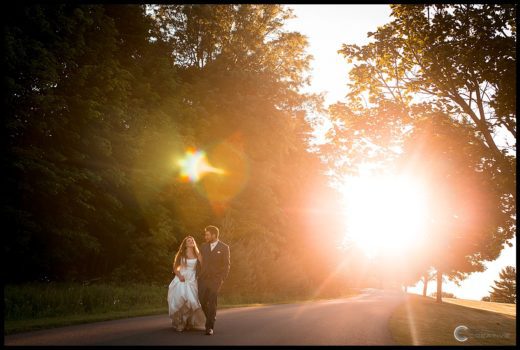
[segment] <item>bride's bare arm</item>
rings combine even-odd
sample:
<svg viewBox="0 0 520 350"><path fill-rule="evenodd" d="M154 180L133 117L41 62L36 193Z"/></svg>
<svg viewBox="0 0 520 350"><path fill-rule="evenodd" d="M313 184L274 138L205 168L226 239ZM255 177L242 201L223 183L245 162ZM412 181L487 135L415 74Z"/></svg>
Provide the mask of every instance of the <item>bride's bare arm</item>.
<svg viewBox="0 0 520 350"><path fill-rule="evenodd" d="M173 273L178 277L180 281L184 282L184 277L180 272L180 264L176 270L174 265L173 269Z"/></svg>

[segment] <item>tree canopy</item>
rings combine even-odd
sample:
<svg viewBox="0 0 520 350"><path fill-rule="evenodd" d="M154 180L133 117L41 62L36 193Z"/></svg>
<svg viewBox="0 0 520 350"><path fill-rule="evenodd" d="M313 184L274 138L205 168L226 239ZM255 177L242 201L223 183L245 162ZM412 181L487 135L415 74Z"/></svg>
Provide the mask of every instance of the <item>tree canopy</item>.
<svg viewBox="0 0 520 350"><path fill-rule="evenodd" d="M5 25L5 82L8 88L5 136L7 144L3 162L6 168L7 194L2 208L9 221L4 252L10 262L6 272L7 281L106 279L166 283L171 277L171 261L184 235L193 234L200 245L205 225L214 224L221 228L221 239L230 244L232 268L226 288L239 294L248 291L297 293L321 285L323 266L332 266L338 256L316 249L316 240L330 240L331 252L341 230L334 215L322 208L333 208L338 198L327 184L326 170L316 155L307 151L311 129L304 117L322 101L315 96L299 92L307 82L310 56L306 51L307 41L303 35L283 29L291 12L280 5L87 5L14 5ZM196 183L180 181L177 162L188 149L203 150L213 166L227 169L227 176L206 175ZM290 275L274 273L282 267Z"/></svg>
<svg viewBox="0 0 520 350"><path fill-rule="evenodd" d="M516 225L516 107L515 103L516 85L516 5L496 4L391 5L393 20L367 35L372 40L365 45L344 44L338 52L351 64L349 90L345 100L329 106L329 115L333 125L327 135L329 142L320 147L321 154L340 181L345 174L357 175L364 164L372 164L375 172L405 171L426 181L435 198L430 201L433 221L429 223L431 240L426 243L428 253L422 257L441 272L440 282L444 273L457 280L472 271L481 271L483 261L494 260L513 236Z"/></svg>

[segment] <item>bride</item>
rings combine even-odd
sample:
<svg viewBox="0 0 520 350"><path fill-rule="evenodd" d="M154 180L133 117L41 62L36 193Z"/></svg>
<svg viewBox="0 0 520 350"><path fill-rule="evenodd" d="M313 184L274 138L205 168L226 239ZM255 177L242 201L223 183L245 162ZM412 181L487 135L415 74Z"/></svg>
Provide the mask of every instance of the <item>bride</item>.
<svg viewBox="0 0 520 350"><path fill-rule="evenodd" d="M172 320L172 325L177 331L181 331L195 328L200 329L204 329L205 317L198 299L197 271L202 258L196 243L192 236L186 236L182 242L173 262L173 272L175 275L169 286L167 299L169 307L169 316Z"/></svg>

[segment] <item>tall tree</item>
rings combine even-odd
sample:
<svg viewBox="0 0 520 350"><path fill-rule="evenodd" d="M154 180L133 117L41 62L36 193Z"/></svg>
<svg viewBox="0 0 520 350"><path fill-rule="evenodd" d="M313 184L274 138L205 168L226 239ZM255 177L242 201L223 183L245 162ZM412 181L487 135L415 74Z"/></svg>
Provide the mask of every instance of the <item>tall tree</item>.
<svg viewBox="0 0 520 350"><path fill-rule="evenodd" d="M142 164L137 164L138 156L144 149L142 131L151 128L168 130L164 122L168 120L160 112L161 102L170 106L175 98L175 81L170 78L172 69L168 53L158 40L154 44L150 39L153 21L146 18L143 6L123 6L115 8L83 5L30 5L14 7L6 27L6 80L10 94L7 100L6 132L10 190L5 210L11 214L10 232L5 249L13 267L9 272L9 279L35 279L45 275L52 279L83 279L108 275L113 269L136 259L134 252L142 237L154 231L134 190L136 174L145 174L146 181L141 177L140 186L157 185L156 174ZM157 93L171 94L163 102ZM144 275L133 268L134 275ZM140 264L141 268L151 265Z"/></svg>
<svg viewBox="0 0 520 350"><path fill-rule="evenodd" d="M350 71L351 85L346 101L330 106L329 113L333 126L328 135L331 142L322 146L320 150L338 176L348 173L357 174L359 166L364 163L374 163L377 171L388 171L422 145L422 139L421 131L430 130L432 136L440 132L447 145L438 144L421 153L425 160L436 154L427 169L436 170L424 177L442 189L443 201L448 201L450 191L464 195L490 197L501 213L491 210L488 215L489 220L479 234L490 235L493 247L488 247L482 242L469 249L474 249L474 258L463 257L461 246L455 249L447 271L440 271L456 281L466 273L480 269L476 260L492 260L505 243L514 236L515 216L516 117L511 91L515 91L516 35L516 5L391 5L393 20L368 35L373 41L363 46L345 44L339 52L354 66ZM471 212L472 204L459 199L436 213L439 223L461 210ZM449 229L442 230L437 225L438 242L441 246L464 231ZM433 128L424 128L424 118L438 118L431 124ZM466 175L474 179L471 186L462 186ZM505 134L514 144L501 142ZM488 179L478 179L482 168ZM443 176L450 176L453 182L442 182ZM466 144L454 142L460 135ZM485 257L478 254L479 249L486 251ZM465 152L470 152L471 158L464 158ZM452 265L456 259L461 263Z"/></svg>
<svg viewBox="0 0 520 350"><path fill-rule="evenodd" d="M435 276L435 275L432 270L429 269L428 271L424 273L422 277L423 287L422 295L425 296L427 296L427 290L429 281L433 280Z"/></svg>
<svg viewBox="0 0 520 350"><path fill-rule="evenodd" d="M248 174L239 193L226 197L225 193L214 192L215 197L224 198L225 211L215 211L213 217L216 222L221 222L224 228L223 235L231 244L233 261L241 262L230 273L229 289L248 288L252 291L275 291L282 288L297 291L317 283L308 283L309 278L321 278L319 274L310 272L313 265L308 259L305 263L305 246L309 255L316 251L309 236L318 234L305 227L303 212L310 202L297 202L297 198L303 198L302 193L324 187L319 182L326 183L326 177L321 172L318 156L307 153L306 139L309 129L305 120L306 110L320 103L315 97L302 94L298 91L307 81L306 75L310 57L305 51L306 39L302 34L284 31L283 24L291 15L290 11L280 5L221 5L215 6L183 5L179 6L162 6L155 9L155 15L164 33L171 33L172 52L179 67L179 77L190 87L185 99L198 111L189 123L196 132L196 142L208 151L210 156L216 156L224 143L231 146L247 164ZM266 268L276 269L276 265L281 263L293 272L290 278L265 273ZM208 177L201 181L200 187L207 191L212 187L213 180ZM213 205L217 201L208 198ZM328 219L321 215L320 221ZM295 245L300 247L287 250Z"/></svg>
<svg viewBox="0 0 520 350"><path fill-rule="evenodd" d="M456 128L448 117L442 114L424 116L423 122L417 122L413 131L405 142L398 167L415 175L428 190L427 203L428 209L427 234L422 248L422 259L435 268L437 276L437 296L441 302L443 273L452 280L459 281L474 271L483 271L484 267L483 262L494 260L498 257L505 243L514 236L514 222L513 215L503 203L501 187L496 178L495 168L489 164L481 165L481 159L488 156L489 150L478 143L470 127L462 124Z"/></svg>
<svg viewBox="0 0 520 350"><path fill-rule="evenodd" d="M96 213L96 206L104 202L108 205L117 205L117 200L105 190L111 185L104 176L117 176L117 170L110 166L109 160L112 156L112 145L106 133L111 124L123 128L121 102L126 98L128 78L110 53L115 49L115 27L99 6L52 5L48 6L14 6L6 26L6 80L10 93L7 99L7 129L9 164L15 177L9 180L17 182L12 189L11 198L17 198L18 206L10 207L13 230L8 237L7 256L19 270L11 277L44 274L54 277L66 275L70 278L85 273L92 258L102 251L98 233L89 229L94 217L104 213ZM32 245L40 246L31 254L19 254ZM105 193L105 197L97 196L96 193Z"/></svg>
<svg viewBox="0 0 520 350"><path fill-rule="evenodd" d="M490 293L490 301L494 302L507 303L512 303L516 304L516 268L513 266L506 266L500 271L499 276L499 280L494 280L495 286L491 286L492 290Z"/></svg>
<svg viewBox="0 0 520 350"><path fill-rule="evenodd" d="M187 234L195 234L200 242L203 227L211 222L222 227L222 238L232 245L232 267L228 292L300 294L326 282L329 289L345 284L321 272L332 271L341 254L334 250L335 241L343 233L332 221L341 219L334 193L326 184L325 170L316 155L307 152L310 127L305 119L307 112L320 107L319 98L299 92L306 83L310 57L306 52L306 37L283 28L291 12L280 5L170 5L152 6L118 5L23 5L15 8L6 24L6 80L9 91L6 124L8 194L2 209L12 221L4 249L9 260L8 281L31 281L47 275L52 280L103 278L127 281L166 281L178 241ZM206 175L196 183L179 181L177 161L189 146L205 151L212 165L226 170L226 176ZM288 274L278 274L281 265Z"/></svg>

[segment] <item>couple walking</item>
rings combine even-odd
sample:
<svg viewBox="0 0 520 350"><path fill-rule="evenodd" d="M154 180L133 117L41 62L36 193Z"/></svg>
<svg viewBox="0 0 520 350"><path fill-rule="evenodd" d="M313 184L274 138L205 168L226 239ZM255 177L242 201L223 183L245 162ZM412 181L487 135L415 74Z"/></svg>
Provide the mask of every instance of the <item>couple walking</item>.
<svg viewBox="0 0 520 350"><path fill-rule="evenodd" d="M195 240L192 236L185 237L182 242L173 262L173 272L175 276L169 286L167 299L169 307L169 315L172 320L172 324L177 331L200 328L204 325L206 335L212 335L216 317L217 297L223 282L227 278L230 268L230 253L229 246L219 240L219 229L214 226L206 226L204 236L205 241L199 249Z"/></svg>

